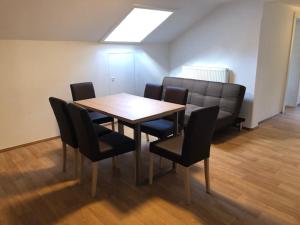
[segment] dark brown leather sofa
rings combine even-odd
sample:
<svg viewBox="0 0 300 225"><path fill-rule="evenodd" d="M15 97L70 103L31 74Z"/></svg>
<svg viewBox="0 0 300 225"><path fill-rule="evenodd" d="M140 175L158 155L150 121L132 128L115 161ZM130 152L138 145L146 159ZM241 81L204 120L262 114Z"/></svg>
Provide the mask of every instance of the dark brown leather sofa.
<svg viewBox="0 0 300 225"><path fill-rule="evenodd" d="M238 117L240 112L241 107L244 97L246 89L244 86L236 84L215 82L199 80L181 78L173 77L165 77L163 81L163 85L164 91L167 86L181 87L189 90L186 110L185 115L185 123L186 125L192 111L202 108L206 107L215 106L219 106L220 110L217 119L216 127L216 131L220 130L233 125L240 125L244 120Z"/></svg>

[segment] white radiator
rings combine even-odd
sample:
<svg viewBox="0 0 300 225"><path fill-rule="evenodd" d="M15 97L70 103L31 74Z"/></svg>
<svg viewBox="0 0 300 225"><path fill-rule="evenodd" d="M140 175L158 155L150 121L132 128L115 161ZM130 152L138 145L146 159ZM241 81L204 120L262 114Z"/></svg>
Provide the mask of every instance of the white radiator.
<svg viewBox="0 0 300 225"><path fill-rule="evenodd" d="M208 67L188 66L184 66L183 65L181 75L180 73L179 77L194 79L211 81L227 83L229 82L229 70L225 68L216 68Z"/></svg>

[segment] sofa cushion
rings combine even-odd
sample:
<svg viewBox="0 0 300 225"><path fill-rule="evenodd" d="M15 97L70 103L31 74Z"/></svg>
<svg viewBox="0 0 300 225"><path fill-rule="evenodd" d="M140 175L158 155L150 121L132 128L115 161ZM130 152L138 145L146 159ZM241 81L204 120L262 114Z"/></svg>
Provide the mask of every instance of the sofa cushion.
<svg viewBox="0 0 300 225"><path fill-rule="evenodd" d="M217 120L216 130L223 128L225 126L229 126L233 124L236 117L238 117L243 100L246 88L242 85L227 83L213 82L200 80L171 77L165 77L163 83L164 90L169 86L181 87L182 88L187 88L189 92L186 110L185 115L185 125L187 122L191 111L205 107L208 107L218 105L220 108L220 112L218 116L218 122Z"/></svg>
<svg viewBox="0 0 300 225"><path fill-rule="evenodd" d="M216 130L223 128L226 124L231 123L234 121L234 117L232 114L232 113L221 110L220 110L218 114L216 126ZM185 125L187 125L188 121L192 111L193 111L200 109L205 107L200 107L196 105L188 104L186 105L185 118Z"/></svg>
<svg viewBox="0 0 300 225"><path fill-rule="evenodd" d="M197 105L188 104L186 105L186 109L185 113L190 116L191 112L195 111L196 110L204 108L204 107L197 106Z"/></svg>
<svg viewBox="0 0 300 225"><path fill-rule="evenodd" d="M244 87L239 85L233 84L226 84L228 85L224 85L222 91L222 96L220 100L220 108L224 111L230 112L231 113L236 116L238 116L240 109L244 96L245 91Z"/></svg>
<svg viewBox="0 0 300 225"><path fill-rule="evenodd" d="M234 120L235 117L230 113L225 111L220 110L217 118L217 122L216 125L215 130L219 130L227 126L229 125L227 124L233 124Z"/></svg>
<svg viewBox="0 0 300 225"><path fill-rule="evenodd" d="M189 90L188 104L196 105L200 107L208 107L216 105L220 106L220 110L226 111L238 116L244 96L245 92L245 87L237 84L227 83L214 82L199 80L181 78L173 77L165 77L163 83L164 91L166 87L171 86L186 88Z"/></svg>

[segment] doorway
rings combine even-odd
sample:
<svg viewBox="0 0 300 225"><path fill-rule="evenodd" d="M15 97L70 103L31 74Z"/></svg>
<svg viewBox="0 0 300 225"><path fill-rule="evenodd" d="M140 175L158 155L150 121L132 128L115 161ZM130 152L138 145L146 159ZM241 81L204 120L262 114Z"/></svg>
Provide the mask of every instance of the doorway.
<svg viewBox="0 0 300 225"><path fill-rule="evenodd" d="M131 94L136 94L135 68L134 55L132 52L127 52L125 53L108 53L108 63L109 75L111 79L110 86L110 94L126 93Z"/></svg>

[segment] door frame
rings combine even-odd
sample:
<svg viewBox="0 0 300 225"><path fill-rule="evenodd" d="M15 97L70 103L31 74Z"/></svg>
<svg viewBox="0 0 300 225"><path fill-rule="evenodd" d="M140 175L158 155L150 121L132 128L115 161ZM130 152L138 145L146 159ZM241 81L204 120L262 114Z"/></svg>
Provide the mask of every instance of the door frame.
<svg viewBox="0 0 300 225"><path fill-rule="evenodd" d="M280 113L284 114L286 109L286 100L288 88L288 84L290 69L291 64L292 60L292 51L294 46L295 38L295 34L297 22L298 18L300 21L300 12L295 12L293 16L293 24L291 40L290 48L289 53L288 67L287 69L285 85L284 94L282 105L282 112Z"/></svg>

